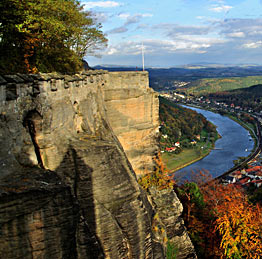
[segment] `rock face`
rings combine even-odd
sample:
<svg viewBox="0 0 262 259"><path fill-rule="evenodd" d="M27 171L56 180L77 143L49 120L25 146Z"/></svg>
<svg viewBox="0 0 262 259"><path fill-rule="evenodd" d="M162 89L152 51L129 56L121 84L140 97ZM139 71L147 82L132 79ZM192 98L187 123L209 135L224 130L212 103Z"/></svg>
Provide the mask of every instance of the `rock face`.
<svg viewBox="0 0 262 259"><path fill-rule="evenodd" d="M103 89L106 108L106 113L113 130L123 147L128 158L131 163L133 168L137 175L141 175L146 171L150 172L153 167L152 156L158 151L158 144L156 139L158 134L159 120L159 106L158 95L149 86L148 77L148 73L128 72L125 73L117 72L110 73L109 83L110 87Z"/></svg>
<svg viewBox="0 0 262 259"><path fill-rule="evenodd" d="M174 194L151 190L151 204L137 182L135 171L139 176L144 168L149 171L153 167L152 156L157 149L156 138L158 131L158 97L148 86L148 76L146 72L109 73L105 71L89 71L80 75L64 76L53 74L0 76L0 258L11 259L47 258L51 259L122 258L150 258L159 259L164 258L163 243L152 231L155 212L166 231L167 237L179 247L179 258L195 258L193 251L180 218L174 215L180 213L181 205Z"/></svg>
<svg viewBox="0 0 262 259"><path fill-rule="evenodd" d="M183 208L181 203L177 197L176 193L170 189L158 190L155 188L151 188L149 192L149 199L152 205L155 210L155 217L153 225L156 225L158 230L162 228L165 229L164 234L161 230L154 234L158 238L159 242L165 238L169 240L174 246L177 250L176 258L179 259L193 258L197 258L194 248L186 230L181 214L182 214Z"/></svg>
<svg viewBox="0 0 262 259"><path fill-rule="evenodd" d="M91 71L80 76L33 75L6 76L0 79L0 135L1 139L0 184L0 258L117 258L164 258L161 246L153 241L151 228L152 210L146 196L137 183L135 174L118 140L115 136L107 119L104 98L108 98L111 85L115 79L110 79L110 74L106 72ZM138 73L137 77L144 78L144 73Z"/></svg>

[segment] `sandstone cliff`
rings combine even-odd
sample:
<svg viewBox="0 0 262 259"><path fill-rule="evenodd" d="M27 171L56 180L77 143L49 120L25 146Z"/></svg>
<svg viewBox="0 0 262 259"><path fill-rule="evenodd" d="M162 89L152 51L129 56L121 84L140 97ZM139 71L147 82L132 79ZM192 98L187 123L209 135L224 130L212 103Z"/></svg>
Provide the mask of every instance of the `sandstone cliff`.
<svg viewBox="0 0 262 259"><path fill-rule="evenodd" d="M85 74L68 76L46 74L42 75L21 75L0 77L0 138L1 142L0 157L0 258L12 259L31 258L164 258L163 247L152 232L152 221L154 212L146 196L138 184L132 166L139 175L144 167L149 171L152 166L152 155L156 149L156 137L158 129L158 100L155 93L148 87L148 74L143 72L111 73L104 71L90 71ZM151 203L156 210L163 209L155 200L151 199ZM191 254L191 248L180 253L182 259ZM173 225L172 216L168 223Z"/></svg>
<svg viewBox="0 0 262 259"><path fill-rule="evenodd" d="M106 113L110 123L123 148L137 175L141 175L146 171L150 172L153 167L152 156L158 151L158 144L156 139L158 134L159 118L159 106L158 95L149 86L148 77L148 73L128 72L123 73L119 72L110 72L109 82L110 88L104 88L104 97L106 108Z"/></svg>
<svg viewBox="0 0 262 259"><path fill-rule="evenodd" d="M105 112L102 88L107 87L106 72L89 72L87 75L68 77L44 75L25 76L25 75L1 77L1 119L0 123L1 151L0 177L1 181L1 207L0 258L108 258L150 258L163 257L161 249L156 252L151 229L151 208L137 182L134 172L108 122Z"/></svg>

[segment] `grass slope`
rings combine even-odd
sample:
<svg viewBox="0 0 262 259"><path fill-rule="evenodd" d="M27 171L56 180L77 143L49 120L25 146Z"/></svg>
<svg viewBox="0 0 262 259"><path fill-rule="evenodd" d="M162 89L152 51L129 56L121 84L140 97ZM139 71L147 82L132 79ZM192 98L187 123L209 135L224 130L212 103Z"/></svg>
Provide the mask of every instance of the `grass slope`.
<svg viewBox="0 0 262 259"><path fill-rule="evenodd" d="M262 84L262 76L251 76L247 77L242 77L222 78L202 79L195 81L188 85L188 87L180 90L185 92L188 94L192 94L197 96L205 94L220 92L226 91L230 91L236 89L248 88L248 87L259 84Z"/></svg>

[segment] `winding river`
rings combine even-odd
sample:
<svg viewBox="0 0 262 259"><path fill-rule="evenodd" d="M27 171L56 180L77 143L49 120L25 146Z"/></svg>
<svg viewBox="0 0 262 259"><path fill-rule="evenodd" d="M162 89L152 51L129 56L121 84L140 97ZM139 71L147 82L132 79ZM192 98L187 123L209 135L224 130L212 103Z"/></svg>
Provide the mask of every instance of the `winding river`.
<svg viewBox="0 0 262 259"><path fill-rule="evenodd" d="M234 166L233 160L235 160L240 157L244 157L248 156L253 148L254 143L250 136L248 131L244 128L234 121L225 116L219 114L204 110L192 107L184 106L204 115L210 122L217 126L217 131L222 137L221 139L217 140L215 144L215 148L211 151L209 155L198 161L190 165L175 172L175 177L182 177L182 179L190 179L192 172L198 172L202 170L208 171L214 178L222 174Z"/></svg>

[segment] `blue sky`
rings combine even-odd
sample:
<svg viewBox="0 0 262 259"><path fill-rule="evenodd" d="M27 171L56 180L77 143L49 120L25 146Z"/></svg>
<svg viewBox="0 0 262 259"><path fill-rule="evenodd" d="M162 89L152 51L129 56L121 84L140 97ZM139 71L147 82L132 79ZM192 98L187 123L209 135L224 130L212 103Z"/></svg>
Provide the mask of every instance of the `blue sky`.
<svg viewBox="0 0 262 259"><path fill-rule="evenodd" d="M94 17L103 25L102 29L109 41L107 49L99 52L101 58L87 56L86 59L91 66L102 64L142 66L141 49L143 41L145 56L145 64L149 67L168 67L203 62L229 64L262 64L262 0L157 0L130 0L94 1L80 0L86 10L92 12Z"/></svg>

